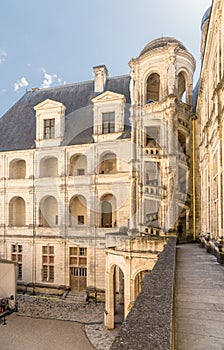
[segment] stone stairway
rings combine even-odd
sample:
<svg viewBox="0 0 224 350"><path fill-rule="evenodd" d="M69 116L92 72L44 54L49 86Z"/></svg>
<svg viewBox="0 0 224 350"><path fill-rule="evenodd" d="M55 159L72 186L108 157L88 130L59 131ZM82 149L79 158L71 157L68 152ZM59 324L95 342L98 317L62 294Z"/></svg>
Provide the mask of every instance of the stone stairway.
<svg viewBox="0 0 224 350"><path fill-rule="evenodd" d="M66 295L65 295L63 299L68 302L73 302L75 303L80 302L80 303L88 301L87 300L87 293L85 292L73 291L68 292Z"/></svg>

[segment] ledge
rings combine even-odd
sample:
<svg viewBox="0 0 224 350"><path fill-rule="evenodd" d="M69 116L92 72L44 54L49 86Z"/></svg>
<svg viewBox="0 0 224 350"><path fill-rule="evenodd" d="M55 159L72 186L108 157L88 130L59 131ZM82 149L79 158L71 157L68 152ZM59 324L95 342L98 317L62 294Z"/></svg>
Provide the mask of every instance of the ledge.
<svg viewBox="0 0 224 350"><path fill-rule="evenodd" d="M176 237L170 237L154 268L150 274L146 275L143 280L143 287L126 319L122 325L118 334L111 346L110 350L146 350L144 349L151 350L171 350L173 345L173 311L174 289L175 266L176 252Z"/></svg>

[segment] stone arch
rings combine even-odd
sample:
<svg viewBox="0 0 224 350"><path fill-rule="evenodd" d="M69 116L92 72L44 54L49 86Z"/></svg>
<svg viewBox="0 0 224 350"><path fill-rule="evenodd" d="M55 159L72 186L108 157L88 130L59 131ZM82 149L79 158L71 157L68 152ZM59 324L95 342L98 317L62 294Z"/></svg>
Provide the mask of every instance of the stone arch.
<svg viewBox="0 0 224 350"><path fill-rule="evenodd" d="M106 228L114 226L117 226L116 209L116 197L112 194L104 194L100 199L101 219L101 227L105 227Z"/></svg>
<svg viewBox="0 0 224 350"><path fill-rule="evenodd" d="M141 268L136 271L133 277L134 285L134 300L136 299L142 288L142 280L146 273L148 273L152 270L150 270L145 267L143 268Z"/></svg>
<svg viewBox="0 0 224 350"><path fill-rule="evenodd" d="M59 224L58 215L58 203L55 197L51 196L45 196L45 197L41 199L39 209L39 225L45 227L54 227L58 225Z"/></svg>
<svg viewBox="0 0 224 350"><path fill-rule="evenodd" d="M70 160L69 175L72 176L76 176L85 175L87 172L87 159L86 155L80 154L76 154L72 156L71 156Z"/></svg>
<svg viewBox="0 0 224 350"><path fill-rule="evenodd" d="M9 177L12 179L24 179L26 176L26 161L22 159L15 159L10 162L9 169Z"/></svg>
<svg viewBox="0 0 224 350"><path fill-rule="evenodd" d="M160 84L161 84L160 80L160 76L157 72L153 72L148 75L146 79L146 104L160 100Z"/></svg>
<svg viewBox="0 0 224 350"><path fill-rule="evenodd" d="M12 226L25 226L26 216L26 206L25 201L22 197L16 196L11 199L9 203L9 225Z"/></svg>
<svg viewBox="0 0 224 350"><path fill-rule="evenodd" d="M116 173L117 169L117 157L115 153L111 152L104 152L106 153L102 154L100 158L99 171L100 174L109 174Z"/></svg>
<svg viewBox="0 0 224 350"><path fill-rule="evenodd" d="M58 159L55 157L45 157L41 159L40 164L40 177L57 177L58 175Z"/></svg>
<svg viewBox="0 0 224 350"><path fill-rule="evenodd" d="M113 264L109 269L108 280L107 287L109 291L106 295L107 299L108 310L105 312L109 312L112 321L111 328L114 328L114 324L116 321L116 314L118 315L119 321L124 319L124 301L125 295L124 297L125 283L125 275L123 269L118 265L120 264Z"/></svg>
<svg viewBox="0 0 224 350"><path fill-rule="evenodd" d="M182 68L178 70L177 75L177 96L179 101L190 104L190 101L192 92L190 92L189 88L192 82L192 78L190 74L186 69Z"/></svg>
<svg viewBox="0 0 224 350"><path fill-rule="evenodd" d="M73 227L77 225L83 225L87 223L87 202L85 197L81 195L75 195L70 199L69 206L69 226Z"/></svg>

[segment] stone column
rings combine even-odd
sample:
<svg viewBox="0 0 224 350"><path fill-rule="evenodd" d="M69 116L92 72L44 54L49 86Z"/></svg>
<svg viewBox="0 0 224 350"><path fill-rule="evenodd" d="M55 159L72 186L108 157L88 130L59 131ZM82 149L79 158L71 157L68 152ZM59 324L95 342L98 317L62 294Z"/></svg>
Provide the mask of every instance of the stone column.
<svg viewBox="0 0 224 350"><path fill-rule="evenodd" d="M114 329L114 295L115 291L114 286L114 268L110 269L110 271L109 272L108 265L108 253L106 253L106 266L105 285L105 299L106 297L105 304L104 323L105 327L108 329Z"/></svg>

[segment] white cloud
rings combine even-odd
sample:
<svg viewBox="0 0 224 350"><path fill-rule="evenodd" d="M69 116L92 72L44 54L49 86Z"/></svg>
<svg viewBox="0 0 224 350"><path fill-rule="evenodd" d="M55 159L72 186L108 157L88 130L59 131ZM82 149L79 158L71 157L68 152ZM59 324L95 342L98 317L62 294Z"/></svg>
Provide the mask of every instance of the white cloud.
<svg viewBox="0 0 224 350"><path fill-rule="evenodd" d="M4 50L0 49L0 64L3 64L5 61L7 56L7 52Z"/></svg>
<svg viewBox="0 0 224 350"><path fill-rule="evenodd" d="M28 86L29 84L26 78L24 77L23 76L20 80L16 80L18 81L14 83L14 91L18 91L20 88Z"/></svg>
<svg viewBox="0 0 224 350"><path fill-rule="evenodd" d="M1 89L0 91L0 95L1 95L7 92L7 90L5 89Z"/></svg>
<svg viewBox="0 0 224 350"><path fill-rule="evenodd" d="M41 69L44 75L42 85L41 83L41 88L48 88L52 86L52 84L57 84L61 85L66 83L63 79L58 77L57 74L50 74L44 69L46 68L43 68Z"/></svg>

